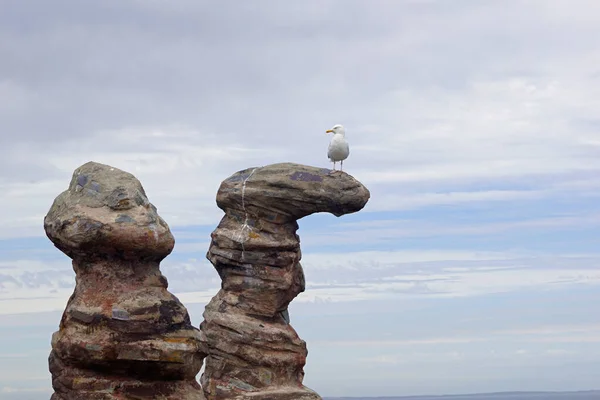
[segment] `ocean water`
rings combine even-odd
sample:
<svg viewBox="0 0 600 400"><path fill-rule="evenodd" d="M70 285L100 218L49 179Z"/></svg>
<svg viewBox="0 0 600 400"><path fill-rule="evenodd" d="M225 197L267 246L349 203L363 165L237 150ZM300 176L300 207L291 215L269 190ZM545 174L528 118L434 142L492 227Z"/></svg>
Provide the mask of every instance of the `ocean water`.
<svg viewBox="0 0 600 400"><path fill-rule="evenodd" d="M371 397L373 398L361 397L327 398L324 400L600 400L600 391L583 391L579 392L521 392L499 393L461 395L431 396L420 396L398 397Z"/></svg>
<svg viewBox="0 0 600 400"><path fill-rule="evenodd" d="M324 400L600 400L600 391L582 391L580 392L525 392L503 393L480 394L462 395L430 396L387 397L325 397ZM50 393L46 392L0 392L0 400L48 400Z"/></svg>

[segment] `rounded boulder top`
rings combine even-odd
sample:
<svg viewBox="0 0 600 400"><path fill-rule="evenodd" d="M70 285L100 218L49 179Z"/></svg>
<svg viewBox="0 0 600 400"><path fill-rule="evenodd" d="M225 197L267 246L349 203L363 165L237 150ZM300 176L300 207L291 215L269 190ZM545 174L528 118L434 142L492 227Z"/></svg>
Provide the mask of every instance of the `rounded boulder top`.
<svg viewBox="0 0 600 400"><path fill-rule="evenodd" d="M235 209L252 213L258 216L266 214L278 215L285 220L296 220L311 214L321 212L326 212L339 216L360 211L366 205L371 195L367 188L352 176L344 172L292 163L281 163L266 166L246 169L234 174L222 182L217 194L217 204L222 210Z"/></svg>
<svg viewBox="0 0 600 400"><path fill-rule="evenodd" d="M110 166L94 162L88 162L75 170L68 189L56 198L44 220L44 227L47 235L56 247L72 258L79 257L91 257L146 258L160 261L170 253L174 246L174 239L166 222L158 215L156 207L150 203L142 186L138 179L129 173Z"/></svg>

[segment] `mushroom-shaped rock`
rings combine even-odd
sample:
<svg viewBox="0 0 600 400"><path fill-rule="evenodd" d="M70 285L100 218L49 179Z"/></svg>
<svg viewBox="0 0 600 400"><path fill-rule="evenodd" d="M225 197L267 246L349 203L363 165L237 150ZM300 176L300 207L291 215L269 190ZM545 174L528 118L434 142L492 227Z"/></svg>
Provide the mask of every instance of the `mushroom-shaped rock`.
<svg viewBox="0 0 600 400"><path fill-rule="evenodd" d="M71 258L76 277L76 286L63 314L58 331L53 334L49 363L54 391L52 400L99 399L167 399L202 400L205 396L195 378L201 368L206 351L202 333L191 325L187 310L176 297L167 290L167 279L160 273L159 264L173 249L174 239L168 226L148 200L140 182L131 174L106 165L90 162L75 170L68 189L56 198L44 221L45 232L55 246Z"/></svg>
<svg viewBox="0 0 600 400"><path fill-rule="evenodd" d="M370 193L361 183L346 173L296 164L284 163L240 171L223 181L217 193L217 204L226 213L211 236L212 240L207 256L222 279L221 289L206 307L200 329L205 335L208 348L205 370L201 380L206 399L269 399L273 400L320 399L319 395L302 385L307 354L306 346L289 323L288 305L305 287L304 274L300 263L301 255L297 220L312 213L327 212L339 216L361 210L369 199Z"/></svg>

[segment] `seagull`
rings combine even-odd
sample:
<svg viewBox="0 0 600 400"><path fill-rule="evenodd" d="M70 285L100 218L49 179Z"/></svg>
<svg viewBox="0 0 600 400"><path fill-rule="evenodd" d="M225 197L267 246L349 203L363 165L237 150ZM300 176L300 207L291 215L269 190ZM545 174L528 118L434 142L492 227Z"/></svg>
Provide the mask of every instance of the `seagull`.
<svg viewBox="0 0 600 400"><path fill-rule="evenodd" d="M330 142L327 155L330 160L334 163L334 172L336 162L340 161L340 170L343 170L343 162L349 155L349 147L348 143L345 138L345 130L343 126L339 124L330 129L325 132L328 133L333 133L333 136Z"/></svg>

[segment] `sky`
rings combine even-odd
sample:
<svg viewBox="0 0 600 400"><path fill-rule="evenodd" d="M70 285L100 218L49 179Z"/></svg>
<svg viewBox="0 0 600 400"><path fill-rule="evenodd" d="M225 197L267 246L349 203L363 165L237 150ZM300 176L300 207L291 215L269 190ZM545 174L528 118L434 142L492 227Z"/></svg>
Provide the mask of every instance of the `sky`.
<svg viewBox="0 0 600 400"><path fill-rule="evenodd" d="M103 0L0 0L0 359L0 398L47 399L51 392L47 361L51 338L75 283L70 261L46 239L42 222L55 197L67 187L73 170L88 161L102 162L135 174L177 239L174 252L160 264L173 292L186 304L195 327L201 323L204 306L220 287L218 275L205 258L211 233L223 214L214 201L219 183L237 170L280 162L294 162L328 168L326 130L339 123L345 125L351 153L343 168L369 188L372 197L362 212L337 218L327 214L312 215L299 221L307 289L290 306L291 323L308 345L305 384L325 396L387 396L533 390L600 390L600 285L600 2L593 0L310 0L300 1Z"/></svg>

